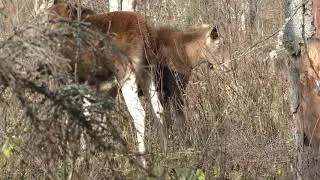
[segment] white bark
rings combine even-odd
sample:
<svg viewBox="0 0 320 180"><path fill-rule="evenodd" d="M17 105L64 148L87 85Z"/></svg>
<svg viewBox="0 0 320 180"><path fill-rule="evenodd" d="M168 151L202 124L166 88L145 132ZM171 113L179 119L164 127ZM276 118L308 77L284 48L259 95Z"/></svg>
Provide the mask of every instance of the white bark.
<svg viewBox="0 0 320 180"><path fill-rule="evenodd" d="M34 0L34 9L35 15L38 15L39 13L39 0Z"/></svg>
<svg viewBox="0 0 320 180"><path fill-rule="evenodd" d="M241 5L241 13L240 17L241 25L241 29L243 33L246 33L246 18L249 18L245 16L248 16L249 5L247 1L244 1Z"/></svg>
<svg viewBox="0 0 320 180"><path fill-rule="evenodd" d="M312 0L286 0L285 13L285 17L286 17L283 31L280 34L283 32L283 37L278 38L278 46L282 45L287 51L290 58L288 65L288 88L289 104L293 119L294 123L293 134L295 138L296 144L295 143L297 155L296 160L296 179L302 179L303 171L302 165L303 140L303 129L300 123L304 120L300 118L298 113L299 104L300 106L301 96L300 73L302 69L300 61L300 44L304 44L305 41L313 35L314 29L312 23L312 15L311 11L312 7Z"/></svg>
<svg viewBox="0 0 320 180"><path fill-rule="evenodd" d="M111 12L115 11L119 11L120 9L120 0L109 0L109 11Z"/></svg>
<svg viewBox="0 0 320 180"><path fill-rule="evenodd" d="M306 1L307 0L287 0L286 5L286 22L285 26L283 40L283 44L287 51L291 54L299 55L300 51L300 43L304 43L304 39L302 38L310 38L314 32L314 27L313 29L312 21L311 8L312 4L311 0L307 1L308 3L304 6L306 11L307 12L303 12L303 5Z"/></svg>
<svg viewBox="0 0 320 180"><path fill-rule="evenodd" d="M119 10L126 11L134 11L134 1L136 0L109 0L109 10L110 12L115 11L121 11Z"/></svg>
<svg viewBox="0 0 320 180"><path fill-rule="evenodd" d="M311 5L311 0L306 4L306 14L303 14L303 10L302 5L306 0L293 0L291 1L287 0L286 4L285 15L286 13L286 18L283 25L280 30L277 39L277 44L275 49L269 54L271 59L274 60L277 58L279 52L285 49L291 54L299 54L300 50L300 46L299 43L304 43L303 37L310 38L314 32L314 27L312 26ZM303 21L304 23L304 31L303 28Z"/></svg>
<svg viewBox="0 0 320 180"><path fill-rule="evenodd" d="M35 0L34 3L34 7L35 15L37 15L46 11L49 6L50 8L53 4L53 0Z"/></svg>
<svg viewBox="0 0 320 180"><path fill-rule="evenodd" d="M121 8L122 6L122 11L134 11L133 6L134 0L122 0L122 4Z"/></svg>

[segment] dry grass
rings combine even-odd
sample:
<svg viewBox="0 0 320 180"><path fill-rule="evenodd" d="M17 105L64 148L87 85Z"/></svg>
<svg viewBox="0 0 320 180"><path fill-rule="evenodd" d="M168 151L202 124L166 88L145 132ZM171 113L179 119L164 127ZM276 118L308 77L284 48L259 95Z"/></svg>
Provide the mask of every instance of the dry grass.
<svg viewBox="0 0 320 180"><path fill-rule="evenodd" d="M111 97L89 90L87 86L78 85L70 73L69 60L64 58L60 53L60 45L67 39L75 40L75 32L79 31L80 50L100 52L100 49L95 49L88 41L103 40L100 34L89 30L84 23L79 25L74 22L53 22L62 24L60 29L54 30L47 29L45 24L30 24L26 26L21 26L14 34L1 43L0 80L2 87L1 97L2 125L4 134L3 139L3 152L1 156L1 176L8 178L29 177L43 177L53 179L64 179L72 173L76 176L120 177L134 171L144 172L136 161L138 157L131 147L134 146L134 138L123 133L130 123L127 113L120 108L124 107L121 102L117 102ZM88 109L93 115L86 118L83 114L82 101L87 94L91 95L89 99L94 105ZM109 40L105 38L103 51L107 51L112 45ZM101 172L101 168L110 170ZM41 64L42 70L38 71Z"/></svg>

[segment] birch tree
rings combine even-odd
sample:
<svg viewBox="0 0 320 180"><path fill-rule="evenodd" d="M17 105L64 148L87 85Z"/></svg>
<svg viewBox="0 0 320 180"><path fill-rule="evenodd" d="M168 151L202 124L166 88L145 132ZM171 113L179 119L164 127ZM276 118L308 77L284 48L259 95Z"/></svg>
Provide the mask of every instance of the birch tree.
<svg viewBox="0 0 320 180"><path fill-rule="evenodd" d="M121 3L122 3L121 6L121 10L126 11L134 11L134 6L133 8L134 4L134 1L136 0L122 0Z"/></svg>
<svg viewBox="0 0 320 180"><path fill-rule="evenodd" d="M47 8L53 5L54 1L52 0L35 0L34 3L34 9L35 15L37 15L46 11Z"/></svg>
<svg viewBox="0 0 320 180"><path fill-rule="evenodd" d="M300 74L302 69L301 60L301 46L305 45L307 39L311 38L313 33L312 18L311 10L312 8L312 0L285 0L285 18L286 16L283 32L283 39L282 43L287 52L289 58L288 65L288 81L289 85L288 90L289 98L289 105L292 115L294 123L294 134L296 143L297 157L296 168L297 166L297 179L302 179L302 161L303 139L303 130L302 123L303 119L300 119L299 113L301 108L301 95L302 97Z"/></svg>
<svg viewBox="0 0 320 180"><path fill-rule="evenodd" d="M111 12L121 10L119 8L120 0L109 0L109 11Z"/></svg>
<svg viewBox="0 0 320 180"><path fill-rule="evenodd" d="M109 10L110 12L115 11L120 11L118 10L127 11L134 11L134 8L135 0L109 0Z"/></svg>

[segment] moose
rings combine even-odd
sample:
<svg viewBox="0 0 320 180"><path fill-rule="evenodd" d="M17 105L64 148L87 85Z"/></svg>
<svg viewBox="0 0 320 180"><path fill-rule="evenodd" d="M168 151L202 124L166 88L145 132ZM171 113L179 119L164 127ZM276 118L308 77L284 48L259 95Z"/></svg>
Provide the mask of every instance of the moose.
<svg viewBox="0 0 320 180"><path fill-rule="evenodd" d="M129 62L124 61L116 56L108 54L108 58L93 57L85 52L81 54L80 61L78 68L83 70L78 71L81 82L91 81L102 90L102 86L110 80L110 76L115 77L120 87L121 91L129 112L133 119L134 126L137 132L138 151L143 154L146 150L144 141L145 135L145 123L146 113L139 98L139 90L141 89L143 95L149 99L153 116L163 125L164 123L162 117L163 111L163 107L161 102L157 91L159 91L157 84L168 84L166 79L159 78L159 72L165 73L164 69L182 74L187 79L190 74L193 67L202 62L214 63L208 58L211 54L218 50L221 39L218 34L217 28L211 28L207 25L190 30L184 31L176 30L170 27L156 27L149 24L143 15L135 12L128 12L122 11L97 14L89 9L66 3L61 3L54 0L54 5L49 8L49 21L56 21L60 19L77 20L80 14L80 20L90 24L90 28L99 32L108 37L121 53L128 57ZM75 65L75 54L66 49L62 54L72 60L71 65ZM59 28L59 23L53 23L50 28ZM99 63L93 66L93 59L97 59ZM100 73L91 73L97 69ZM162 138L165 146L165 134ZM95 74L100 74L99 78L95 77ZM77 12L80 8L80 13Z"/></svg>

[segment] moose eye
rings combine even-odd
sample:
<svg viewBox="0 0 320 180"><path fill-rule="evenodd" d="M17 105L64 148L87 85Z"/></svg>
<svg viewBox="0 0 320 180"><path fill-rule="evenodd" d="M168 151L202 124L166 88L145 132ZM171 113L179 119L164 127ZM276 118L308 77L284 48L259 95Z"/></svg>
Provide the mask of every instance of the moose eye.
<svg viewBox="0 0 320 180"><path fill-rule="evenodd" d="M219 36L218 32L217 27L214 27L211 32L210 35L211 38L213 39L217 39Z"/></svg>

